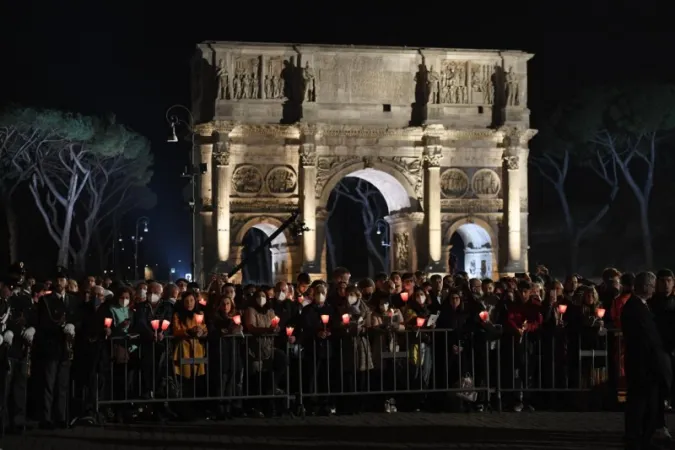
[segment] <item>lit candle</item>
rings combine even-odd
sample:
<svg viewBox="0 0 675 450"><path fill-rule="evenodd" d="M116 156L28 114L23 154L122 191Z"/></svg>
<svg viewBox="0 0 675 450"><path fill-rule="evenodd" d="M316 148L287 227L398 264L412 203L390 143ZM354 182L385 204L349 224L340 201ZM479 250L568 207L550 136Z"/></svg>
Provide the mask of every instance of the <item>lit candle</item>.
<svg viewBox="0 0 675 450"><path fill-rule="evenodd" d="M232 319L236 326L237 325L241 325L241 316L239 315L237 315L232 318Z"/></svg>
<svg viewBox="0 0 675 450"><path fill-rule="evenodd" d="M349 324L350 320L350 315L348 314L343 314L342 317L342 321L345 325Z"/></svg>
<svg viewBox="0 0 675 450"><path fill-rule="evenodd" d="M483 311L481 312L480 312L479 316L483 322L487 321L489 315L487 311Z"/></svg>
<svg viewBox="0 0 675 450"><path fill-rule="evenodd" d="M401 292L400 295L400 297L403 302L407 302L408 301L409 295L407 292Z"/></svg>
<svg viewBox="0 0 675 450"><path fill-rule="evenodd" d="M161 329L162 331L166 331L169 327L170 325L170 321L166 320L163 320L161 324Z"/></svg>
<svg viewBox="0 0 675 450"><path fill-rule="evenodd" d="M292 336L292 335L294 331L294 327L286 327L286 333L288 337Z"/></svg>
<svg viewBox="0 0 675 450"><path fill-rule="evenodd" d="M280 322L280 318L276 316L275 316L271 319L271 323L272 327L276 327L279 323Z"/></svg>
<svg viewBox="0 0 675 450"><path fill-rule="evenodd" d="M419 328L423 327L426 321L426 319L421 317L418 317L416 320L416 324L418 328Z"/></svg>
<svg viewBox="0 0 675 450"><path fill-rule="evenodd" d="M105 318L104 321L104 326L107 328L111 328L113 320L112 318Z"/></svg>
<svg viewBox="0 0 675 450"><path fill-rule="evenodd" d="M202 324L204 319L204 315L202 314L196 314L194 315L195 321L198 325L200 325Z"/></svg>
<svg viewBox="0 0 675 450"><path fill-rule="evenodd" d="M596 314L598 318L598 319L602 319L604 316L606 312L607 311L603 308L599 308L596 310Z"/></svg>
<svg viewBox="0 0 675 450"><path fill-rule="evenodd" d="M158 320L153 320L151 321L151 325L153 329L153 330L157 331L158 330L160 325L160 321Z"/></svg>
<svg viewBox="0 0 675 450"><path fill-rule="evenodd" d="M321 315L321 320L324 325L327 325L329 321L329 315Z"/></svg>
<svg viewBox="0 0 675 450"><path fill-rule="evenodd" d="M567 305L565 304L559 304L558 307L558 312L561 314L565 314L565 313L567 309Z"/></svg>

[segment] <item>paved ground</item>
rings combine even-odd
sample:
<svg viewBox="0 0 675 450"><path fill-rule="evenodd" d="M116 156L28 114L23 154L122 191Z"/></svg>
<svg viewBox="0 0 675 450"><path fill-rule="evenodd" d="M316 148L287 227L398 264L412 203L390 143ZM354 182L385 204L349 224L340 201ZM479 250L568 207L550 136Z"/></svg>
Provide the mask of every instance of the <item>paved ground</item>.
<svg viewBox="0 0 675 450"><path fill-rule="evenodd" d="M188 424L152 425L114 425L106 427L82 427L61 431L34 431L21 437L6 436L0 446L1 450L69 450L148 449L152 448L178 450L186 449L271 450L292 450L317 447L323 450L394 449L519 449L575 450L589 448L596 450L620 449L624 415L617 413L558 413L537 412L533 413L437 414L367 414L358 416L266 419L260 420L246 419L223 422L201 422ZM671 429L675 429L675 416L669 417Z"/></svg>

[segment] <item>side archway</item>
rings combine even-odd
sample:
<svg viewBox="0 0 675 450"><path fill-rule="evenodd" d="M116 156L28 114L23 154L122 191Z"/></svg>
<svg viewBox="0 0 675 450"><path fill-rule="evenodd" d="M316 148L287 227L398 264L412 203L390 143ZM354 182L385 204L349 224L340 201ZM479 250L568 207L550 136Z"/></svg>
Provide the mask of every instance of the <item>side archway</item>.
<svg viewBox="0 0 675 450"><path fill-rule="evenodd" d="M292 274L293 262L292 253L288 246L288 230L281 233L270 243L272 278L275 281L285 281L291 279ZM253 228L262 231L268 238L282 226L282 221L273 217L258 217L250 220L243 225L237 233L235 242L241 247L246 236ZM239 255L240 262L243 255Z"/></svg>
<svg viewBox="0 0 675 450"><path fill-rule="evenodd" d="M451 255L458 257L458 270L466 271L471 278L497 278L499 273L498 263L499 259L498 235L491 225L483 219L472 217L464 217L451 222L444 239L446 246L447 256L446 260L450 261Z"/></svg>
<svg viewBox="0 0 675 450"><path fill-rule="evenodd" d="M350 177L360 178L370 183L380 191L386 202L389 210L389 214L402 210L411 211L417 211L419 208L419 201L415 193L415 189L404 175L399 171L385 164L379 163L373 163L371 167L363 168L363 163L359 162L350 165L339 170L332 174L325 184L321 192L317 206L320 208L326 208L331 194L336 186L343 178Z"/></svg>

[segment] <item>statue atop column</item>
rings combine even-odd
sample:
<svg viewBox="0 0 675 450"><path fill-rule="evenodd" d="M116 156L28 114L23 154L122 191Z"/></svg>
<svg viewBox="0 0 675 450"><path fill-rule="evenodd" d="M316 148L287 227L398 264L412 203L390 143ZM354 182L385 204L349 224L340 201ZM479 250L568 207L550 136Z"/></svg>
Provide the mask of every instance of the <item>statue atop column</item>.
<svg viewBox="0 0 675 450"><path fill-rule="evenodd" d="M314 72L310 67L307 61L305 67L303 71L304 93L304 102L316 102L316 82Z"/></svg>

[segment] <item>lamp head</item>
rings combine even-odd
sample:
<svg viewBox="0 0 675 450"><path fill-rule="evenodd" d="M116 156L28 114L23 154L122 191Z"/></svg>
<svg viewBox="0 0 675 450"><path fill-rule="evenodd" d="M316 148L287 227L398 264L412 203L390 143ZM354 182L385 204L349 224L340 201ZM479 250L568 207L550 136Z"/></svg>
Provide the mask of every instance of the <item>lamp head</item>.
<svg viewBox="0 0 675 450"><path fill-rule="evenodd" d="M171 133L168 138L167 141L169 143L174 143L178 142L178 138L176 132L176 125L177 121L175 117L173 117L172 116L170 125L171 127Z"/></svg>

